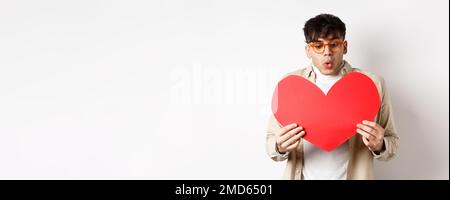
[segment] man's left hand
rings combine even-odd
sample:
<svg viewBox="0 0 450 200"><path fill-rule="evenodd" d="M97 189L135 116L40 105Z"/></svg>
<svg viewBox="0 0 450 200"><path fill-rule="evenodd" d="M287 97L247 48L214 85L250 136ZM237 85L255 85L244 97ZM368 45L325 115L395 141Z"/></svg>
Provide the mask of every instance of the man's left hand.
<svg viewBox="0 0 450 200"><path fill-rule="evenodd" d="M357 124L357 128L356 132L362 135L362 139L364 143L369 149L370 150L376 153L378 153L383 150L384 140L384 136L385 130L381 126L374 122L365 120L361 124Z"/></svg>

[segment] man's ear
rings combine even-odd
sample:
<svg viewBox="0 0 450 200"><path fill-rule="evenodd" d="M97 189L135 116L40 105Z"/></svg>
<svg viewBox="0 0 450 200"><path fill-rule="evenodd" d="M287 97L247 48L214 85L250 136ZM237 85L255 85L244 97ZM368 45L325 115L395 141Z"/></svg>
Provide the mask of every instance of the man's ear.
<svg viewBox="0 0 450 200"><path fill-rule="evenodd" d="M306 55L310 60L312 56L311 57L310 48L307 44L305 47L305 51Z"/></svg>
<svg viewBox="0 0 450 200"><path fill-rule="evenodd" d="M343 45L344 49L344 54L346 54L348 49L346 48L348 48L348 44L347 41L344 41Z"/></svg>

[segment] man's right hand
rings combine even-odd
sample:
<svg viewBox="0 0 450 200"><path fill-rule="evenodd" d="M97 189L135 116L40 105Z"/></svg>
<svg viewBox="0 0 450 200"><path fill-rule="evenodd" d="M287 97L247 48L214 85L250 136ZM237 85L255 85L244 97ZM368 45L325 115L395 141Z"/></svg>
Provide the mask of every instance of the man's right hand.
<svg viewBox="0 0 450 200"><path fill-rule="evenodd" d="M304 131L302 126L298 127L296 123L295 123L284 126L275 133L276 137L276 144L278 152L283 154L291 151L294 150L299 143L301 137L305 135L305 131Z"/></svg>

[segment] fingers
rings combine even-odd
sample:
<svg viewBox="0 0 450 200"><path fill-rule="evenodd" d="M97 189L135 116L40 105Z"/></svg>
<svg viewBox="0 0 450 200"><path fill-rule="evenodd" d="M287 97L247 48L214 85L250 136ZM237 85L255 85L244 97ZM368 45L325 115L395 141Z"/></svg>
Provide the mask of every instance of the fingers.
<svg viewBox="0 0 450 200"><path fill-rule="evenodd" d="M376 123L372 121L364 120L363 119L362 124L367 125L373 127L377 126L376 125Z"/></svg>
<svg viewBox="0 0 450 200"><path fill-rule="evenodd" d="M377 131L373 128L367 125L359 124L357 124L357 128L362 130L367 133L372 135L375 136L377 135Z"/></svg>
<svg viewBox="0 0 450 200"><path fill-rule="evenodd" d="M361 123L363 124L357 124L357 128L356 132L367 138L368 140L372 142L375 140L379 142L384 136L384 130L381 126L374 122L365 120Z"/></svg>
<svg viewBox="0 0 450 200"><path fill-rule="evenodd" d="M366 146L367 146L370 151L377 151L381 148L379 146L378 148L376 142L372 141L371 141L365 137L362 137L363 142L365 145ZM382 144L384 143L380 143L378 144Z"/></svg>
<svg viewBox="0 0 450 200"><path fill-rule="evenodd" d="M363 120L362 124L370 126L371 128L379 130L383 128L378 124L372 121L364 120Z"/></svg>
<svg viewBox="0 0 450 200"><path fill-rule="evenodd" d="M287 146L287 151L291 151L291 150L296 148L296 147L299 143L301 141L296 141L296 142L292 144L288 147Z"/></svg>
<svg viewBox="0 0 450 200"><path fill-rule="evenodd" d="M299 141L301 137L305 134L305 131L301 131L300 133L293 136L281 144L280 147L284 149L289 147L293 144Z"/></svg>
<svg viewBox="0 0 450 200"><path fill-rule="evenodd" d="M358 128L356 131L358 133L364 137L369 140L373 140L377 138L373 135L371 134L370 134L363 130Z"/></svg>
<svg viewBox="0 0 450 200"><path fill-rule="evenodd" d="M363 135L362 139L364 144L367 146L369 145L369 140L365 137Z"/></svg>
<svg viewBox="0 0 450 200"><path fill-rule="evenodd" d="M383 144L384 130L381 126L374 122L373 122L365 120L361 124L357 124L357 128L356 132L362 135L362 139L364 144L368 147L369 150L374 151L379 150Z"/></svg>
<svg viewBox="0 0 450 200"><path fill-rule="evenodd" d="M295 128L286 133L280 137L279 138L279 143L281 144L294 136L298 133L303 130L303 127L298 127L296 128Z"/></svg>
<svg viewBox="0 0 450 200"><path fill-rule="evenodd" d="M279 137L283 135L289 131L297 127L297 124L296 123L292 123L292 124L287 125L282 128L281 128L279 132L277 132L277 134Z"/></svg>
<svg viewBox="0 0 450 200"><path fill-rule="evenodd" d="M363 142L365 145L366 146L370 149L369 150L373 151L372 150L372 146L373 146L367 138L363 136L362 138Z"/></svg>
<svg viewBox="0 0 450 200"><path fill-rule="evenodd" d="M281 129L280 129L278 133L276 133L277 137L276 141L278 149L281 152L286 152L290 151L295 148L298 144L301 138L301 137L305 135L305 132L302 127L294 123L295 124L291 124L287 125Z"/></svg>

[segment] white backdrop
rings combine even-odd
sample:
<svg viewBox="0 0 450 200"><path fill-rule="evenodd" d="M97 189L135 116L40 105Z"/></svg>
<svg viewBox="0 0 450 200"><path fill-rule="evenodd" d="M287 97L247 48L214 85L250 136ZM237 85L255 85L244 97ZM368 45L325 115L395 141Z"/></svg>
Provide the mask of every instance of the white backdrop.
<svg viewBox="0 0 450 200"><path fill-rule="evenodd" d="M286 163L274 163L265 153L265 131L270 113L270 100L275 84L283 74L305 66L310 62L305 58L302 27L307 19L324 12L337 15L346 23L349 49L346 59L354 66L377 73L386 79L392 98L396 123L401 139L401 148L397 158L387 163L376 161L376 173L378 179L449 179L449 172L449 40L448 1L439 0L415 1L407 0L355 1L245 1L239 0L215 1L211 0L111 1L88 0L84 1L11 1L1 0L0 5L0 179L280 179Z"/></svg>

